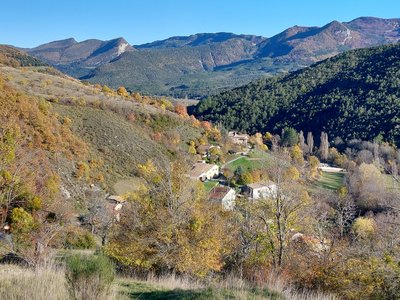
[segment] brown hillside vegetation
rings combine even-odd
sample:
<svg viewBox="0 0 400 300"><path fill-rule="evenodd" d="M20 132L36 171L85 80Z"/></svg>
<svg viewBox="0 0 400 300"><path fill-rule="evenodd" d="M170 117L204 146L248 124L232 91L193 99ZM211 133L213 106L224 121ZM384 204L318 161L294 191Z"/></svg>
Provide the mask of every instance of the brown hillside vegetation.
<svg viewBox="0 0 400 300"><path fill-rule="evenodd" d="M45 66L48 65L38 59L28 55L10 46L2 45L0 45L0 64L3 64L9 66L15 67L38 66Z"/></svg>
<svg viewBox="0 0 400 300"><path fill-rule="evenodd" d="M153 160L159 168L170 168L170 162L179 157L183 161L190 161L186 150L188 141L200 137L204 130L200 128L197 120L189 118L184 108L177 106L176 113L174 105L167 99L157 99L129 93L122 87L116 91L104 86L85 85L67 76L38 71L41 67L21 67L8 63L0 67L1 147L1 158L0 199L3 210L1 227L11 228L13 235L13 245L3 241L0 248L2 256L10 251L21 255L31 263L39 262L44 253L52 247L71 247L86 248L95 246L93 221L88 221L94 208L101 207L104 218L107 214L106 193L113 192L113 185L120 180L127 182L137 174L137 166ZM77 220L91 226L91 234L85 228L77 227ZM136 186L126 190L136 190Z"/></svg>
<svg viewBox="0 0 400 300"><path fill-rule="evenodd" d="M1 229L8 223L14 229L15 241L12 250L24 253L30 259L41 255L42 246L46 247L50 240L48 235L52 236L59 227L58 223L68 221L68 212L64 210L68 205L62 207L57 204L61 201L59 188L63 179L57 168L59 157L63 157L74 166L74 161L86 160L87 148L86 144L74 135L67 124L62 124L52 110L50 103L14 90L0 76L0 147L1 151L0 160L0 199L2 207L1 216ZM73 166L65 176L72 178L74 170ZM9 251L9 247L1 247L1 251ZM33 245L43 245L38 248ZM47 218L52 215L51 221Z"/></svg>
<svg viewBox="0 0 400 300"><path fill-rule="evenodd" d="M159 162L167 162L184 149L188 141L200 136L202 130L192 125L193 121L183 115L187 113L177 105L178 111L183 117L173 112L175 107L166 99L156 99L134 94L130 97L119 95L118 91L114 91L106 87L88 85L84 85L79 81L68 77L36 72L36 69L26 69L7 67L2 67L0 70L8 82L15 88L53 103L54 110L63 118L67 118L74 133L82 138L88 145L91 159L99 159L100 164L98 174L105 178L105 184L111 188L119 179L132 177L135 166L139 163L143 163L150 158L158 158Z"/></svg>

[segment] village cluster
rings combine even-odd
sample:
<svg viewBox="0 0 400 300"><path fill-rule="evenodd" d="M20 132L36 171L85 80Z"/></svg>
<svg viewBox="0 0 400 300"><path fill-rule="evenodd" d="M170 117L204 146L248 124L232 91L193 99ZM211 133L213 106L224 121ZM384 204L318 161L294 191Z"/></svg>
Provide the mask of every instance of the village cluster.
<svg viewBox="0 0 400 300"><path fill-rule="evenodd" d="M226 175L227 170L232 169L232 165L235 161L239 162L236 168L241 167L245 172L247 167L238 160L242 159L246 161L261 161L261 158L250 158L256 152L253 139L257 134L253 136L243 133L239 133L235 131L230 131L227 135L227 143L232 146L226 152L231 155L231 159L223 163L215 161L213 153L218 152L222 153L220 144L201 144L196 147L196 152L198 159L190 168L185 175L193 181L198 181L204 184L210 203L221 205L223 210L230 211L235 208L235 201L239 198L245 198L254 201L273 197L277 194L278 188L276 183L266 178L261 178L250 183L238 184L237 182L233 183ZM113 213L118 222L121 210L125 201L124 197L120 195L110 195L107 199L109 204L109 208ZM333 173L342 173L346 170L324 163L319 163L318 169L322 172Z"/></svg>
<svg viewBox="0 0 400 300"><path fill-rule="evenodd" d="M235 202L236 198L245 197L251 200L256 200L273 196L277 191L277 186L273 181L267 180L244 185L240 187L232 187L229 182L223 175L223 168L216 164L206 162L206 159L210 157L211 149L221 147L217 145L200 145L197 150L201 155L203 159L193 164L186 176L193 180L197 180L205 183L211 181L216 185L208 192L208 198L210 202L220 204L224 210L233 210L235 206ZM252 150L248 142L250 137L246 134L232 131L228 133L228 139L233 144L239 146L240 151L230 152L241 156L234 158L236 159L247 156ZM110 205L110 209L113 210L117 220L119 220L119 214L125 201L122 196L114 195L110 195L107 199ZM226 166L229 162L224 164Z"/></svg>
<svg viewBox="0 0 400 300"><path fill-rule="evenodd" d="M229 183L223 175L222 173L223 169L219 166L211 163L207 163L205 159L210 156L210 150L215 147L221 147L217 145L201 145L198 149L204 159L197 162L193 165L186 175L188 177L193 180L198 180L204 183L208 181L214 181L215 185L208 194L209 201L213 203L220 204L224 210L233 210L235 206L235 201L237 197L246 197L251 200L256 200L270 197L276 194L277 190L277 186L273 181L269 180L247 184L239 188L231 187ZM245 151L237 152L235 153L246 157L251 150L248 142L249 138L249 135L232 131L227 135L232 144L241 146L241 149L248 149ZM122 196L116 195L110 195L107 199L117 221L119 220L122 207L125 200Z"/></svg>
<svg viewBox="0 0 400 300"><path fill-rule="evenodd" d="M229 186L229 182L221 175L221 168L215 164L209 164L203 160L194 164L188 174L189 177L194 180L199 180L203 182L214 179L218 179L218 183L209 193L209 200L215 203L221 203L223 210L232 210L235 205L235 201L236 197L246 197L252 200L255 200L272 196L276 193L277 187L275 183L269 180L265 181L248 184L245 185L239 189L235 188ZM248 145L249 135L232 131L228 133L228 137L231 143L241 146L249 150L240 153L247 156L250 150ZM206 151L205 152L204 157L209 156L209 150L213 147L219 147L217 146L212 146L208 145L204 147Z"/></svg>
<svg viewBox="0 0 400 300"><path fill-rule="evenodd" d="M217 186L213 187L209 194L209 201L221 203L224 210L232 210L235 205L235 201L236 197L246 196L250 199L255 200L262 198L267 198L271 196L276 192L277 188L276 184L270 180L263 182L254 183L243 186L239 192L235 189L229 186L229 183L223 179L219 179ZM219 166L214 164L210 164L203 162L199 162L194 164L188 175L191 179L205 181L219 178L221 174L221 170Z"/></svg>

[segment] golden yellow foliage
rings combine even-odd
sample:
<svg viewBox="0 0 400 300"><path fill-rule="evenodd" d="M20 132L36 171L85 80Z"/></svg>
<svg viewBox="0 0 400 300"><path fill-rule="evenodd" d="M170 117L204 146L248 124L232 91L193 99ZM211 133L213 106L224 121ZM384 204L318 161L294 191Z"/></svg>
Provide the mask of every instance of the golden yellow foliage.
<svg viewBox="0 0 400 300"><path fill-rule="evenodd" d="M295 181L299 180L300 176L300 173L296 167L292 166L290 166L290 167L286 169L284 173L284 177L288 180L292 180Z"/></svg>
<svg viewBox="0 0 400 300"><path fill-rule="evenodd" d="M352 228L356 236L362 239L367 239L372 237L375 232L376 228L376 224L375 222L372 218L362 217L358 217L354 222Z"/></svg>
<svg viewBox="0 0 400 300"><path fill-rule="evenodd" d="M127 97L129 96L129 92L127 91L125 87L122 86L117 89L117 94L123 97Z"/></svg>
<svg viewBox="0 0 400 300"><path fill-rule="evenodd" d="M303 152L300 147L299 145L293 145L290 150L290 154L294 162L300 165L303 165L304 163Z"/></svg>

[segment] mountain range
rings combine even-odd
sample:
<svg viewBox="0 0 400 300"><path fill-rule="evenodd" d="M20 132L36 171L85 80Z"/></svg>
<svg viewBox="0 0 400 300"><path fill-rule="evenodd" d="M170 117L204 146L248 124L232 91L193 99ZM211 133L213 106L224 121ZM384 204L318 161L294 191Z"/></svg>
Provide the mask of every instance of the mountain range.
<svg viewBox="0 0 400 300"><path fill-rule="evenodd" d="M240 35L229 33L205 33L174 37L141 45L132 46L123 38L104 41L92 39L81 42L71 39L51 42L34 48L22 50L70 75L85 80L117 87L123 85L129 89L148 94L170 95L178 97L186 96L200 98L230 88L242 85L266 75L284 73L298 69L348 50L393 43L400 41L400 19L382 19L370 17L363 17L347 22L334 21L322 27L312 27L294 26L270 38L252 35Z"/></svg>

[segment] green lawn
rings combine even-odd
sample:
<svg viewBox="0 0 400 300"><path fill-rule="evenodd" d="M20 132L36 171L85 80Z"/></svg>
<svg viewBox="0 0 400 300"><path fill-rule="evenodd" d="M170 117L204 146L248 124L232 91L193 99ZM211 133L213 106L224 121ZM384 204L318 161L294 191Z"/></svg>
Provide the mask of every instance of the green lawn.
<svg viewBox="0 0 400 300"><path fill-rule="evenodd" d="M256 169L260 169L264 166L266 166L266 161L261 159L255 158L254 159L246 157L242 157L228 164L226 167L234 171L240 166L241 166L243 170L251 171Z"/></svg>
<svg viewBox="0 0 400 300"><path fill-rule="evenodd" d="M204 187L207 192L210 192L213 188L219 184L220 183L216 180L210 180L203 183Z"/></svg>
<svg viewBox="0 0 400 300"><path fill-rule="evenodd" d="M322 172L321 176L319 180L315 182L315 186L327 189L336 190L343 186L345 174L344 173L340 173Z"/></svg>
<svg viewBox="0 0 400 300"><path fill-rule="evenodd" d="M258 158L267 161L271 161L272 157L272 155L268 152L257 149L253 149L249 154L249 157L252 158Z"/></svg>
<svg viewBox="0 0 400 300"><path fill-rule="evenodd" d="M215 288L197 288L193 289L187 288L184 289L163 287L149 282L124 279L120 279L117 283L118 294L117 299L125 300L130 299L143 299L153 300L170 299L187 300L191 299L196 300L203 300L215 299L219 300L226 299L269 299L273 300L284 299L282 296L275 292L272 292L266 289L241 289Z"/></svg>
<svg viewBox="0 0 400 300"><path fill-rule="evenodd" d="M226 167L233 171L234 171L240 166L246 171L251 171L257 169L262 169L271 166L273 158L273 157L270 153L263 151L255 149L255 150L250 151L249 156L242 156L236 160L226 165Z"/></svg>

